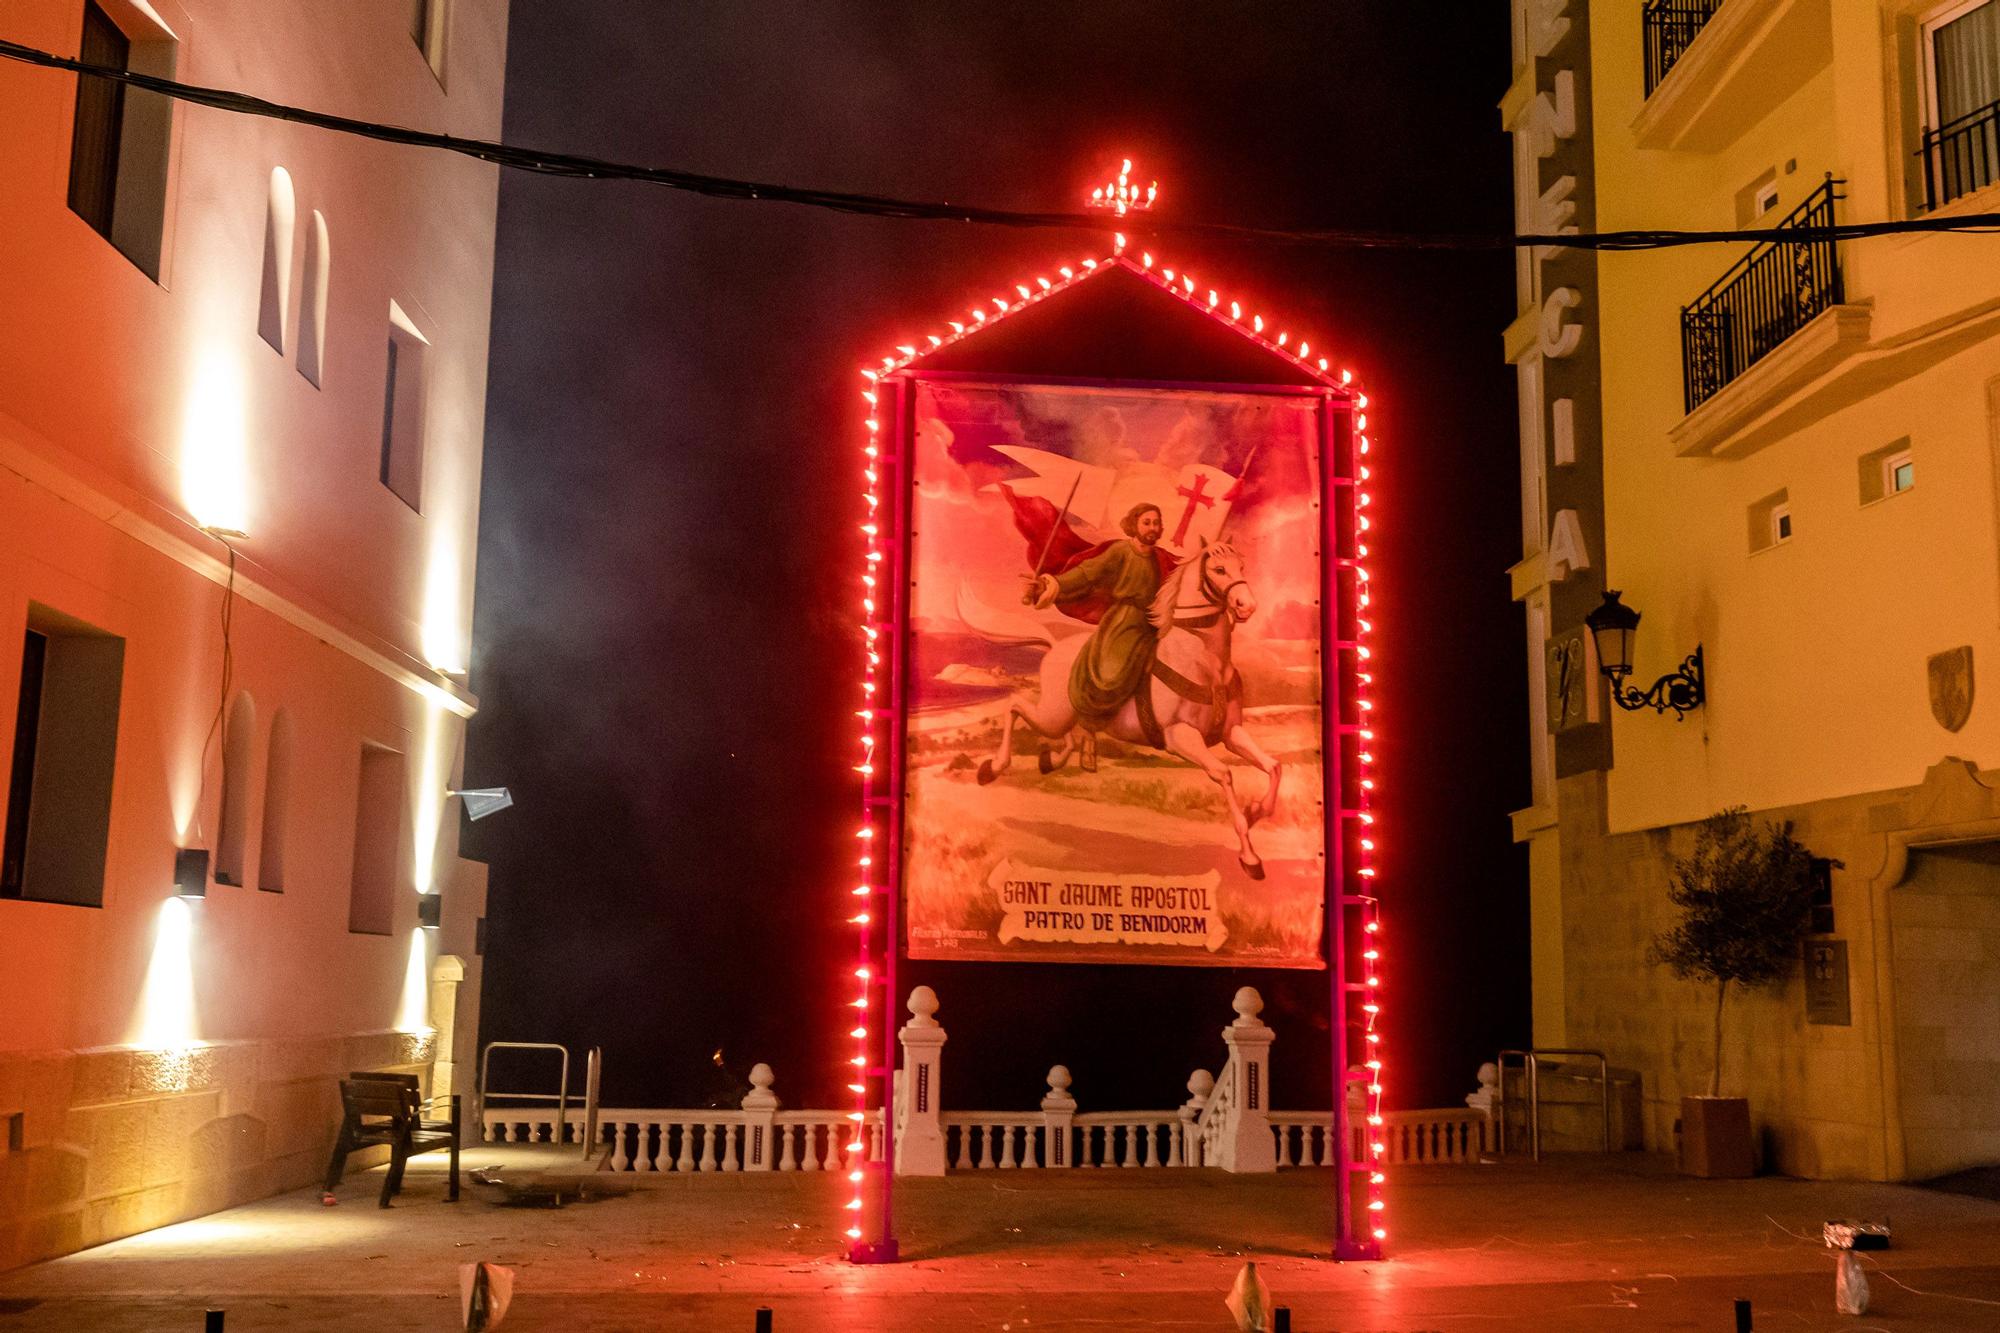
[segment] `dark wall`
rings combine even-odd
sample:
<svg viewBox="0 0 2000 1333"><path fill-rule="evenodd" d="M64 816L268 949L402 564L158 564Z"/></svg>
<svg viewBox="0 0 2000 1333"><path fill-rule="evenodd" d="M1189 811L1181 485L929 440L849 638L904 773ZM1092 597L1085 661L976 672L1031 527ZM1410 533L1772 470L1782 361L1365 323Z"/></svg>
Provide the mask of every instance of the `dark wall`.
<svg viewBox="0 0 2000 1333"><path fill-rule="evenodd" d="M626 1104L686 1104L722 1094L753 1060L770 1060L790 1105L832 1097L851 938L840 923L852 832L852 551L861 360L1034 273L1102 246L1100 236L877 220L668 194L644 187L510 175L503 182L473 683L484 704L469 741L467 784L511 784L520 805L468 830L467 851L492 861L484 1037L605 1045L607 1097ZM506 136L515 142L790 182L1027 208L1066 207L1129 153L1174 216L1287 224L1509 230L1508 150L1492 106L1507 77L1506 13L1450 3L1318 6L1017 0L1004 6L757 0L691 6L607 0L591 6L515 5ZM1342 356L1370 386L1376 455L1382 856L1392 1103L1455 1103L1495 1047L1527 1036L1525 866L1505 816L1527 802L1521 634L1503 571L1518 556L1514 401L1497 334L1513 314L1509 257L1178 245L1173 259ZM928 963L907 969L942 995L948 1097L959 1104L1032 1105L1050 1062L1069 1064L1085 1108L1177 1101L1189 1067L1218 1064L1231 991L1250 980L1267 995L1278 1103L1326 1105L1325 974Z"/></svg>

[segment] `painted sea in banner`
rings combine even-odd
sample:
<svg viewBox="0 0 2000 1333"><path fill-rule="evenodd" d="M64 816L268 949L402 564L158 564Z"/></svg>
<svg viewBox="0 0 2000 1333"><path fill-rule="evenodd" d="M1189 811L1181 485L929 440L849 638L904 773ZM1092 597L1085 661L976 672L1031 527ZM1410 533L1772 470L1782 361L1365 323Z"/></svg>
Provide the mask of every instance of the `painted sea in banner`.
<svg viewBox="0 0 2000 1333"><path fill-rule="evenodd" d="M912 958L1320 968L1324 889L1318 399L1300 395L924 381L917 385L904 861L906 944Z"/></svg>

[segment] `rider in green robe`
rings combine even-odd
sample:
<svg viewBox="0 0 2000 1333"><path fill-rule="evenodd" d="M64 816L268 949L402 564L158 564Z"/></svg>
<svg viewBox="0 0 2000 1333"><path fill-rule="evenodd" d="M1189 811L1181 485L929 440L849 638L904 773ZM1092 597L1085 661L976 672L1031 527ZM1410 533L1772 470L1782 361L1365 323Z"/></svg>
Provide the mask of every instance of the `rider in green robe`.
<svg viewBox="0 0 2000 1333"><path fill-rule="evenodd" d="M1116 542L1058 576L1041 575L1036 584L1036 606L1041 607L1099 596L1110 601L1074 664L1069 679L1069 697L1083 725L1100 729L1107 726L1122 704L1142 686L1152 666L1158 636L1148 617L1161 583L1160 564L1154 549L1164 530L1159 508L1144 503L1134 508L1120 523L1131 540Z"/></svg>

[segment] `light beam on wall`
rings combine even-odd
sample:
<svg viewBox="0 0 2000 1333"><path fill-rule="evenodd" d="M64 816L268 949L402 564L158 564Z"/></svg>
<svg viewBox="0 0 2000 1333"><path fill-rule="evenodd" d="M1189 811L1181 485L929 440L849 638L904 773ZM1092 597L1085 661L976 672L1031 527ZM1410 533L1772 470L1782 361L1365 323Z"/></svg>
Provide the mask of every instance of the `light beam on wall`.
<svg viewBox="0 0 2000 1333"><path fill-rule="evenodd" d="M160 906L152 951L141 996L134 1039L137 1044L150 1049L164 1049L190 1046L199 1043L193 974L194 906L188 899L170 895Z"/></svg>
<svg viewBox="0 0 2000 1333"><path fill-rule="evenodd" d="M418 894L431 893L438 887L436 880L440 836L452 757L446 746L446 710L426 699L419 757L419 767L414 785L413 834L413 883Z"/></svg>
<svg viewBox="0 0 2000 1333"><path fill-rule="evenodd" d="M467 668L463 619L463 568L454 525L441 521L436 523L426 564L423 615L420 646L426 662L439 672L462 674Z"/></svg>
<svg viewBox="0 0 2000 1333"><path fill-rule="evenodd" d="M250 528L247 476L247 427L244 401L245 387L240 367L222 353L210 351L201 361L191 384L183 421L181 448L182 501L198 526L209 530L244 532Z"/></svg>
<svg viewBox="0 0 2000 1333"><path fill-rule="evenodd" d="M399 1032L429 1034L435 1031L429 1022L429 950L426 930L418 928L411 930L409 948L396 1025Z"/></svg>

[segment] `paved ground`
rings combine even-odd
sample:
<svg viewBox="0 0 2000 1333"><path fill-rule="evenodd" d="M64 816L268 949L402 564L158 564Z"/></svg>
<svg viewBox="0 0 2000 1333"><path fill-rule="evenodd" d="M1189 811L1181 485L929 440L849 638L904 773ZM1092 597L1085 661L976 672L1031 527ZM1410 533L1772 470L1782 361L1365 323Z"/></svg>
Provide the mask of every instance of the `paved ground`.
<svg viewBox="0 0 2000 1333"><path fill-rule="evenodd" d="M646 1190L548 1211L502 1208L479 1186L448 1206L433 1174L415 1172L396 1210L375 1209L372 1177L350 1177L337 1208L322 1208L314 1192L294 1193L0 1277L0 1331L200 1329L206 1305L226 1308L228 1331L454 1329L456 1265L477 1258L513 1265L520 1276L507 1330L752 1329L755 1306L772 1306L777 1330L1005 1330L1009 1333L1148 1328L1230 1329L1221 1297L1245 1258L1254 1258L1299 1331L1732 1329L1732 1299L1751 1298L1758 1330L2000 1329L2000 1202L1890 1186L1786 1181L1702 1182L1675 1178L1659 1160L1632 1158L1402 1170L1391 1177L1392 1260L1335 1266L1324 1260L1332 1200L1325 1172L1237 1179L1195 1171L990 1172L903 1183L898 1206L907 1263L860 1269L835 1260L834 1182L822 1175L658 1177ZM1869 1259L1876 1302L1861 1320L1833 1312L1833 1262L1817 1240L1821 1222L1844 1215L1893 1219L1896 1249Z"/></svg>

